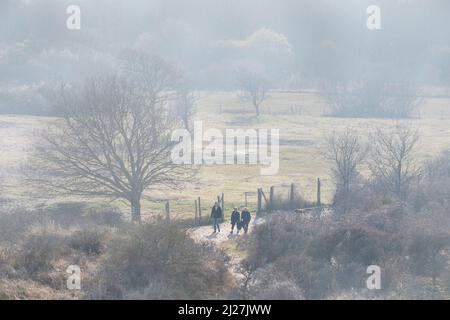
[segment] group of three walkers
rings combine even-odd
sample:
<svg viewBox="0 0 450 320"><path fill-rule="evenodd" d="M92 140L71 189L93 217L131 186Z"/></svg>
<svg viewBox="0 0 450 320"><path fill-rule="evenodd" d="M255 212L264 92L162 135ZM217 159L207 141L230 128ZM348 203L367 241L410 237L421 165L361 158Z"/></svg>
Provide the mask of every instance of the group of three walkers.
<svg viewBox="0 0 450 320"><path fill-rule="evenodd" d="M237 207L235 207L231 215L231 229L230 233L233 234L235 226L238 234L241 229L243 228L245 235L248 231L249 224L251 220L251 214L249 210L245 207L240 213ZM222 209L216 201L212 208L211 213L211 218L213 222L214 233L220 232L220 224L223 218L223 214Z"/></svg>

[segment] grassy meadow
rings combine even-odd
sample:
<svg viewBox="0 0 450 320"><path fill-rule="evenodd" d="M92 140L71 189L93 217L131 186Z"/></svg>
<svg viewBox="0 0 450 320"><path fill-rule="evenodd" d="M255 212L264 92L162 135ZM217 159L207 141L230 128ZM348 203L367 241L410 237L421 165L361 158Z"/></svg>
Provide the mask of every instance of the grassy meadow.
<svg viewBox="0 0 450 320"><path fill-rule="evenodd" d="M194 201L199 195L202 200L203 216L207 215L211 205L219 194L225 193L225 210L228 215L232 207L244 205L244 192L254 192L248 196L249 206L253 211L256 207L256 189L261 186L267 193L271 185L275 186L276 193L287 195L290 183L295 183L298 187L301 195L307 200L314 201L316 193L316 179L320 176L322 183L322 201L326 203L331 200L334 184L330 175L329 166L320 155L320 147L325 136L335 130L339 130L349 126L366 136L374 127L387 127L396 123L392 120L338 118L328 117L325 102L313 91L302 92L273 92L268 100L263 103L261 116L257 119L251 106L241 103L234 92L197 92L195 120L203 121L203 131L209 128L232 129L264 128L280 130L280 167L278 175L261 177L259 165L247 165L202 166L193 182L188 183L178 190L148 190L142 204L143 217L163 214L165 200L170 200L172 217L187 218L194 216ZM32 153L33 146L39 142L34 137L35 130L45 129L51 118L26 116L2 115L0 119L0 179L3 179L0 197L3 203L32 207L38 205L48 205L61 201L76 201L80 199L47 197L38 188L27 183L26 174L28 166L33 160ZM446 149L450 149L450 99L444 96L431 96L426 98L417 111L417 118L406 120L421 130L420 151L420 160L426 161ZM89 201L100 205L109 199L89 199ZM124 210L128 210L124 203L116 202Z"/></svg>

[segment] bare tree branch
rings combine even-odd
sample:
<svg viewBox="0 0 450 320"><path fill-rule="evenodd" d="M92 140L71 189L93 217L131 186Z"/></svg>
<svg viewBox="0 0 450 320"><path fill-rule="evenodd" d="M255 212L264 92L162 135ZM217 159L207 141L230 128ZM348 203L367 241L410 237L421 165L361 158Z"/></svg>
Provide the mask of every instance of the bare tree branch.
<svg viewBox="0 0 450 320"><path fill-rule="evenodd" d="M269 98L268 91L269 93L269 84L266 78L259 74L255 72L240 70L238 73L238 84L241 91L238 95L242 102L251 102L255 109L257 117L260 115L260 106L265 100Z"/></svg>
<svg viewBox="0 0 450 320"><path fill-rule="evenodd" d="M131 204L133 220L140 221L140 201L144 191L153 186L176 187L187 177L187 168L173 164L170 158L171 149L174 144L170 139L172 131L181 125L176 117L171 116L167 103L170 96L165 93L167 76L160 80L161 69L156 66L145 65L143 72L150 72L142 76L146 79L145 87L154 91L146 92L132 80L116 76L92 78L83 85L70 87L62 86L59 91L59 102L61 117L42 135L43 143L38 148L37 153L42 169L55 176L51 179L46 178L40 181L61 193L86 196L104 196L126 200Z"/></svg>
<svg viewBox="0 0 450 320"><path fill-rule="evenodd" d="M370 168L375 178L381 183L384 188L392 193L402 200L405 200L411 181L418 177L422 173L417 164L417 160L415 156L415 150L420 137L419 131L411 126L405 125L397 125L393 130L384 130L378 127L371 137L372 151L370 164Z"/></svg>
<svg viewBox="0 0 450 320"><path fill-rule="evenodd" d="M362 142L360 137L357 132L347 127L343 132L334 132L325 138L325 145L322 153L326 159L332 163L332 172L336 182L337 187L335 201L341 201L346 202L351 191L351 187L356 181L359 176L358 167L362 164L366 157L368 149Z"/></svg>

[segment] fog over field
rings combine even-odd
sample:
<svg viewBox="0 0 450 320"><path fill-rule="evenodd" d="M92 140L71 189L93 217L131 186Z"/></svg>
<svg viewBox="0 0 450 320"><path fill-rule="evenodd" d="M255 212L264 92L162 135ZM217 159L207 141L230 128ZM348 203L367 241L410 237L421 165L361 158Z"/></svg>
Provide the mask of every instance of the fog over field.
<svg viewBox="0 0 450 320"><path fill-rule="evenodd" d="M376 1L382 9L382 24L380 32L368 32L366 8L375 3L363 0L331 1L327 0L311 1L209 1L205 0L177 1L118 1L59 1L45 0L13 1L3 0L0 5L1 73L2 87L36 86L48 81L84 78L89 73L116 68L124 52L130 49L148 50L176 64L186 72L192 85L200 89L235 89L235 68L249 65L269 75L276 88L297 87L297 81L305 80L306 84L323 79L357 79L378 72L393 79L406 79L424 84L449 84L449 71L450 31L448 27L448 12L450 5L446 0L421 1L417 0L393 1ZM76 33L66 28L66 8L71 4L78 4L82 9L82 29Z"/></svg>
<svg viewBox="0 0 450 320"><path fill-rule="evenodd" d="M271 300L336 299L450 299L450 1L441 0L0 0L0 299L194 299Z"/></svg>

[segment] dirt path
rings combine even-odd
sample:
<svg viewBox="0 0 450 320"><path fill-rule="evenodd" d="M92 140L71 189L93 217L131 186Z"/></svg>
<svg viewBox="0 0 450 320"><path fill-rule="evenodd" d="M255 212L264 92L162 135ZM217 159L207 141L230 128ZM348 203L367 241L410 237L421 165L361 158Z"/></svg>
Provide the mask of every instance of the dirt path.
<svg viewBox="0 0 450 320"><path fill-rule="evenodd" d="M256 225L263 223L266 220L262 218L256 218L251 221L247 235L241 230L238 235L235 230L233 234L230 233L231 227L229 223L222 223L220 226L222 231L214 233L212 225L192 228L188 230L188 234L197 242L208 242L219 248L224 248L226 253L230 259L230 265L229 270L238 282L243 276L239 269L240 264L245 255L239 254L233 254L234 250L227 250L226 245L230 243L230 241L242 239L248 236L253 230ZM236 246L237 243L232 243L231 246Z"/></svg>
<svg viewBox="0 0 450 320"><path fill-rule="evenodd" d="M209 242L217 246L219 246L225 242L229 240L235 240L246 236L242 230L237 234L235 229L234 233L230 234L231 227L229 223L225 222L220 225L222 231L214 233L212 225L196 227L189 229L188 232L192 238L196 241L201 242ZM265 221L262 217L251 220L248 233L250 234L255 226Z"/></svg>

